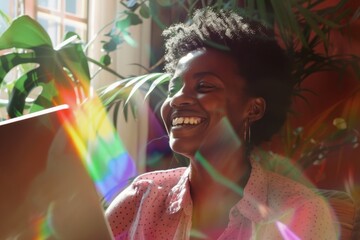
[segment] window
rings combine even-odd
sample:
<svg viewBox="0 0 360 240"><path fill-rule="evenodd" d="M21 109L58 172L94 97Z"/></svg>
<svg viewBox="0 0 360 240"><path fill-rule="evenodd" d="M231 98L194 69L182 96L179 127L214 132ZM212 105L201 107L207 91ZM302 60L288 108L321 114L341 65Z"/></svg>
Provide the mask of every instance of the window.
<svg viewBox="0 0 360 240"><path fill-rule="evenodd" d="M55 47L58 44L63 41L63 38L66 32L72 31L77 33L83 41L87 41L88 21L88 0L40 0L36 1L25 1L25 13L37 19L37 20L46 30L50 36Z"/></svg>
<svg viewBox="0 0 360 240"><path fill-rule="evenodd" d="M16 10L22 8L19 6L20 2L16 0L1 0L0 3L0 7L1 11L2 11L9 16L13 18L14 17L18 15L20 14Z"/></svg>
<svg viewBox="0 0 360 240"><path fill-rule="evenodd" d="M21 14L21 9L23 9L23 7L19 1L15 0L1 0L0 3L0 10L12 19L13 18ZM1 18L0 19L0 34L5 31L8 26L8 24L5 19Z"/></svg>
<svg viewBox="0 0 360 240"><path fill-rule="evenodd" d="M87 41L88 26L88 0L15 0L0 0L0 9L11 18L14 18L25 13L36 19L43 26L50 36L55 46L64 40L63 39L66 32L72 31L77 33L83 41ZM1 18L0 25L0 33L6 29L7 25Z"/></svg>
<svg viewBox="0 0 360 240"><path fill-rule="evenodd" d="M71 31L75 32L80 36L82 40L87 41L88 26L88 0L15 0L0 0L0 9L11 18L14 18L25 13L38 20L38 21L46 30L49 34L55 46L64 40L63 39L66 32ZM0 33L4 31L7 27L7 24L0 18Z"/></svg>

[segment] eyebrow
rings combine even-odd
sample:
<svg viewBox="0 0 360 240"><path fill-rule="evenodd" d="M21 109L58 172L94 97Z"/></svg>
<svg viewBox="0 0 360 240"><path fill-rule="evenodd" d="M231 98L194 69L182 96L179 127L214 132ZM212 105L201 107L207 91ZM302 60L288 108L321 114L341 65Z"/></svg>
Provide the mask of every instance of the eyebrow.
<svg viewBox="0 0 360 240"><path fill-rule="evenodd" d="M198 72L194 74L193 75L194 78L197 79L201 78L207 75L210 75L215 77L221 81L222 81L222 78L218 75L212 72L206 71L202 72ZM175 77L169 80L173 83L176 84L183 81L182 77L178 76L176 77Z"/></svg>
<svg viewBox="0 0 360 240"><path fill-rule="evenodd" d="M196 78L200 78L204 76L209 75L213 76L219 79L220 81L222 78L220 76L212 72L207 71L205 72L199 72L194 74L193 76Z"/></svg>

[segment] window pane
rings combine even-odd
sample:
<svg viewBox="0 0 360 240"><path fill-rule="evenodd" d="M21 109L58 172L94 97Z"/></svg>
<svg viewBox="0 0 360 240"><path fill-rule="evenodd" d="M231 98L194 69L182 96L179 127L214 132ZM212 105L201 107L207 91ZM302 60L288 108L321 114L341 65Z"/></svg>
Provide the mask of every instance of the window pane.
<svg viewBox="0 0 360 240"><path fill-rule="evenodd" d="M9 15L10 9L9 0L4 0L0 1L0 7L1 11L8 15ZM6 19L0 18L0 34L2 34L6 29L8 25L5 20Z"/></svg>
<svg viewBox="0 0 360 240"><path fill-rule="evenodd" d="M58 10L60 9L60 4L59 4L61 0L37 0L38 7L39 6L46 8Z"/></svg>
<svg viewBox="0 0 360 240"><path fill-rule="evenodd" d="M76 8L77 8L76 5L77 1L75 0L66 0L66 12L70 13L75 14L77 13Z"/></svg>
<svg viewBox="0 0 360 240"><path fill-rule="evenodd" d="M66 25L65 26L65 33L70 32L76 32L76 28L74 26Z"/></svg>
<svg viewBox="0 0 360 240"><path fill-rule="evenodd" d="M1 0L0 2L0 6L1 12L2 10L5 14L10 15L10 0Z"/></svg>
<svg viewBox="0 0 360 240"><path fill-rule="evenodd" d="M82 23L74 21L66 20L65 22L64 29L65 33L68 32L74 32L78 34L80 36L81 40L86 41L87 39L87 25L84 23Z"/></svg>
<svg viewBox="0 0 360 240"><path fill-rule="evenodd" d="M0 10L10 17L11 19L15 18L18 14L16 11L17 7L20 11L21 9L21 4L18 3L18 0L0 0Z"/></svg>
<svg viewBox="0 0 360 240"><path fill-rule="evenodd" d="M49 35L52 41L54 46L55 46L60 43L61 39L60 38L60 26L61 28L60 18L51 15L45 14L43 14L39 13L37 18L38 22L42 25Z"/></svg>
<svg viewBox="0 0 360 240"><path fill-rule="evenodd" d="M65 9L66 13L74 14L75 15L79 17L86 18L87 16L87 0L66 0L65 3Z"/></svg>

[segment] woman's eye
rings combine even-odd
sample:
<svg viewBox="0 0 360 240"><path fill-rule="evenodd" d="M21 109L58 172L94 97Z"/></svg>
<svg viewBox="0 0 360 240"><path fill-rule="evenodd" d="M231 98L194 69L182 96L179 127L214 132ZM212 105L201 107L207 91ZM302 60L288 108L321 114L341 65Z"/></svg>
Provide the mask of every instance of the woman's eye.
<svg viewBox="0 0 360 240"><path fill-rule="evenodd" d="M215 86L212 84L205 82L199 82L198 87L197 85L197 90L201 92L208 92L213 90L214 88L215 90Z"/></svg>

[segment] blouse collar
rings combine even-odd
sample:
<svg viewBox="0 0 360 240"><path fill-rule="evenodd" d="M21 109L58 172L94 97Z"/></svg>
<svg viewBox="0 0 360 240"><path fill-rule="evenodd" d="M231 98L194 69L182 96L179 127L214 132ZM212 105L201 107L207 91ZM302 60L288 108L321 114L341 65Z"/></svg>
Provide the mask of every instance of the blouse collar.
<svg viewBox="0 0 360 240"><path fill-rule="evenodd" d="M266 219L269 213L267 206L268 184L267 175L258 162L252 158L251 163L252 168L250 176L244 190L244 197L240 199L238 203L232 208L230 217L236 217L240 214L254 222L258 222L264 219ZM169 214L173 214L183 209L185 214L190 215L192 212L192 202L190 192L190 183L189 181L190 167L187 167L176 185L170 191L167 198L167 211Z"/></svg>

